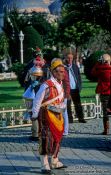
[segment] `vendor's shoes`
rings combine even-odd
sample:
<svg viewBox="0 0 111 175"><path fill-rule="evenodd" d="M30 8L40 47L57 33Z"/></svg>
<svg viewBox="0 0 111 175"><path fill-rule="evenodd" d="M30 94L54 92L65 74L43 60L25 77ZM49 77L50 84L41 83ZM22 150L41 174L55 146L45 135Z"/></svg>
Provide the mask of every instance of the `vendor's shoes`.
<svg viewBox="0 0 111 175"><path fill-rule="evenodd" d="M29 140L34 141L38 141L39 139L39 137L35 137L31 136L30 135Z"/></svg>
<svg viewBox="0 0 111 175"><path fill-rule="evenodd" d="M51 175L52 174L51 171L52 170L42 169L41 168L41 173L44 174Z"/></svg>
<svg viewBox="0 0 111 175"><path fill-rule="evenodd" d="M59 158L54 158L52 155L51 162L51 168L54 169L58 169L67 168L67 166L66 166L61 162L57 159Z"/></svg>
<svg viewBox="0 0 111 175"><path fill-rule="evenodd" d="M40 156L41 164L41 173L44 174L50 175L51 173L51 171L48 160L48 156L46 155L42 155Z"/></svg>

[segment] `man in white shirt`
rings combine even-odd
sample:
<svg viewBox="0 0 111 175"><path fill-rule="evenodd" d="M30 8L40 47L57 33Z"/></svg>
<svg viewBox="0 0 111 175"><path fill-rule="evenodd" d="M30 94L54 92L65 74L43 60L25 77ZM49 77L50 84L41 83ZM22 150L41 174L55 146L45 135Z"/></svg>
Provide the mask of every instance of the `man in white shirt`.
<svg viewBox="0 0 111 175"><path fill-rule="evenodd" d="M58 156L60 145L64 130L64 121L62 113L63 113L65 108L64 103L64 91L62 85L62 81L64 78L64 66L61 60L59 59L54 59L51 63L51 72L52 74L50 79L49 79L41 85L39 90L37 93L35 98L33 102L32 115L32 120L34 120L38 117L39 125L39 146L40 146L39 150L41 162L41 172L45 174L50 174L51 172L51 168L53 168L58 169L67 167L58 159ZM48 156L49 155L51 155L51 165L49 165Z"/></svg>
<svg viewBox="0 0 111 175"><path fill-rule="evenodd" d="M77 117L79 122L82 123L86 123L85 119L84 118L83 110L82 109L80 96L81 86L81 79L80 72L78 66L74 63L73 58L74 57L71 51L70 51L64 56L65 58L65 64L67 72L68 72L70 85L70 92L71 98L70 100L67 101L67 106L69 119L69 123L73 123L73 117L71 107L71 100L72 98L73 103L75 108L76 116Z"/></svg>

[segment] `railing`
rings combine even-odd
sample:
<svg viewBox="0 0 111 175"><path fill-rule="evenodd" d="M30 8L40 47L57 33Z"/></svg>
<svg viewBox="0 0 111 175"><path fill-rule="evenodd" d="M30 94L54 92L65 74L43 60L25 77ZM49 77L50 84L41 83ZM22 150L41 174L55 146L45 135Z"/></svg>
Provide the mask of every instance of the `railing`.
<svg viewBox="0 0 111 175"><path fill-rule="evenodd" d="M4 109L0 111L0 129L9 128L22 127L31 126L31 121L29 120L25 121L23 115L24 117L24 112L26 112L26 109L13 109L13 108L10 110L6 110L3 108ZM85 119L89 119L98 118L102 117L102 111L101 104L99 100L99 96L97 94L96 98L96 102L95 103L93 102L88 103L84 102L82 105ZM74 116L73 115L74 119L74 120L78 120L76 116L75 115L74 107L72 104L72 109Z"/></svg>
<svg viewBox="0 0 111 175"><path fill-rule="evenodd" d="M100 102L98 103L94 103L92 102L88 103L84 102L82 105L84 116L85 119L92 119L97 118L97 119L103 116L102 112L101 103ZM72 103L72 108L74 116L73 115L74 119L74 120L78 120L77 116L75 114L74 107Z"/></svg>
<svg viewBox="0 0 111 175"><path fill-rule="evenodd" d="M10 110L5 110L4 107L2 111L0 111L0 129L9 128L20 127L31 126L31 122L30 120L26 121L24 121L23 115L26 110L27 109L13 109L13 108Z"/></svg>
<svg viewBox="0 0 111 175"><path fill-rule="evenodd" d="M8 80L17 79L17 77L15 73L13 72L8 73L4 72L5 73L0 73L0 80Z"/></svg>

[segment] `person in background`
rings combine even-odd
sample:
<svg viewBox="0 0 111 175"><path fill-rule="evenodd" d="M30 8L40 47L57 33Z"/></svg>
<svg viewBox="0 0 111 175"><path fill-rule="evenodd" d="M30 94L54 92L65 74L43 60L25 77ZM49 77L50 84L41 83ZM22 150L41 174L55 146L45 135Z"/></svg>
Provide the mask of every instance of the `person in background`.
<svg viewBox="0 0 111 175"><path fill-rule="evenodd" d="M100 57L102 58L96 63L91 72L92 74L92 76L97 77L98 81L98 83L96 89L96 93L100 95L101 105L102 103L103 115L103 125L104 129L102 133L103 135L107 135L109 132L109 123L108 108L109 108L108 105L109 100L110 102L111 90L111 64L110 66L111 60L111 56L108 54L104 54Z"/></svg>
<svg viewBox="0 0 111 175"><path fill-rule="evenodd" d="M68 74L66 70L65 69L65 73L64 78L62 82L63 82L64 96L64 103L66 104L66 108L63 115L64 119L64 131L63 135L66 136L68 135L69 129L69 122L68 118L67 105L67 100L70 99L70 84Z"/></svg>
<svg viewBox="0 0 111 175"><path fill-rule="evenodd" d="M65 168L66 166L59 160L58 155L60 147L60 143L63 135L64 129L64 124L63 113L65 108L64 103L64 91L62 85L62 81L64 78L64 66L61 60L57 58L57 59L52 60L51 65L51 78L46 81L41 85L39 90L37 93L35 98L33 102L32 113L32 120L36 120L38 117L39 122L41 123L41 127L39 133L39 149L41 164L41 172L45 174L50 174L51 172L51 168L59 169L61 168ZM49 164L48 156L51 155L51 164Z"/></svg>
<svg viewBox="0 0 111 175"><path fill-rule="evenodd" d="M82 108L80 96L81 86L81 77L80 72L78 67L74 62L74 54L71 48L67 48L63 53L64 59L65 69L67 70L69 78L70 86L70 97L72 98L68 99L67 103L68 115L69 119L69 123L73 123L73 116L71 106L71 99L73 103L75 108L76 116L78 117L78 121L81 123L86 123L86 120L84 118L83 110Z"/></svg>
<svg viewBox="0 0 111 175"><path fill-rule="evenodd" d="M107 110L107 115L110 116L111 116L111 94L108 101Z"/></svg>
<svg viewBox="0 0 111 175"><path fill-rule="evenodd" d="M29 63L30 64L26 66L28 67L27 73L25 77L24 83L25 87L25 93L23 94L23 98L25 98L25 103L27 110L25 114L24 113L24 118L30 118L32 113L31 110L33 101L35 97L35 95L39 89L41 84L47 79L48 68L47 68L45 60L43 59L43 55L40 49L37 47L34 54L35 58L34 60ZM39 127L38 120L34 120L33 122L32 120L31 135L29 138L31 141L38 141L38 133Z"/></svg>

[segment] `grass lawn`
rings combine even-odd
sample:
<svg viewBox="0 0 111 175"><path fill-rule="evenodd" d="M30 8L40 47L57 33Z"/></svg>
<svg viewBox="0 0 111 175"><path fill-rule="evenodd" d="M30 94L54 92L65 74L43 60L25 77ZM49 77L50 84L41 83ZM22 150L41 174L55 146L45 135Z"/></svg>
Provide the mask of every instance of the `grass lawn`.
<svg viewBox="0 0 111 175"><path fill-rule="evenodd" d="M19 107L24 105L22 97L22 95L24 91L24 89L20 87L19 83L17 82L19 81L6 81L2 82L1 80L0 85L0 108L4 108L3 107L7 109L12 107L16 108L20 108ZM94 100L95 95L95 91L96 83L92 82L90 82L90 81L86 79L84 75L82 75L82 88L83 86L81 93L81 98L82 102L85 101L90 102L91 100L94 101L95 99Z"/></svg>
<svg viewBox="0 0 111 175"><path fill-rule="evenodd" d="M85 102L89 102L92 101L90 100L95 101L95 94L96 96L95 91L97 83L95 82L91 82L87 79L86 79L85 75L82 75L82 83L81 98L82 102L87 101Z"/></svg>
<svg viewBox="0 0 111 175"><path fill-rule="evenodd" d="M12 107L17 108L23 105L23 101L22 96L24 89L20 87L20 86L18 82L19 81L4 81L2 82L1 80L0 85L0 108L10 108Z"/></svg>

